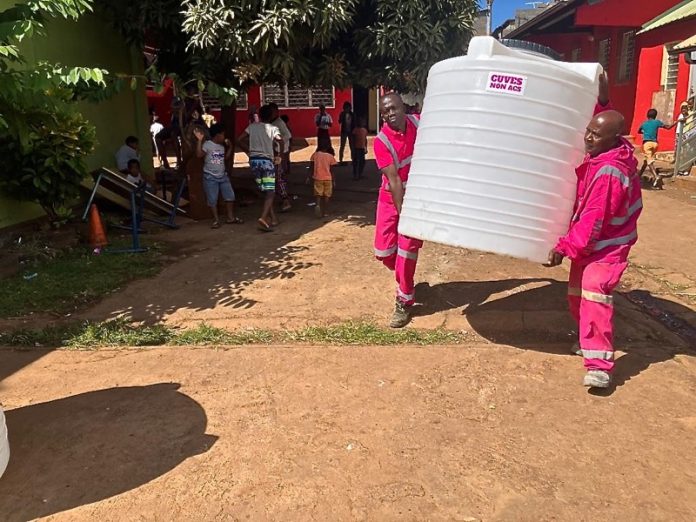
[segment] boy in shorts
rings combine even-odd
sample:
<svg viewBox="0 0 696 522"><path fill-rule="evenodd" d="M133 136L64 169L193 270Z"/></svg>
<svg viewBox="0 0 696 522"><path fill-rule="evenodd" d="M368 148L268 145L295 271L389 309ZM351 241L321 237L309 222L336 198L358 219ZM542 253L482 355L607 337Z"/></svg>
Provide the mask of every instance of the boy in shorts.
<svg viewBox="0 0 696 522"><path fill-rule="evenodd" d="M278 128L270 123L273 116L273 110L269 105L265 105L259 109L259 117L260 121L251 123L239 137L238 142L239 148L249 156L250 166L258 187L264 196L264 203L261 216L258 220L259 231L269 232L278 224L273 207L276 188L276 167L282 159L281 152L283 145L283 139Z"/></svg>
<svg viewBox="0 0 696 522"><path fill-rule="evenodd" d="M235 195L229 178L226 171L226 162L231 157L232 151L229 141L225 139L224 127L220 124L216 124L211 127L210 132L211 139L205 141L205 134L201 128L194 128L193 133L197 141L196 156L204 159L203 174L203 184L208 205L211 209L213 216L213 221L211 228L218 229L220 224L217 205L219 195L221 195L226 204L227 216L226 224L240 224L244 221L234 216L234 209Z"/></svg>
<svg viewBox="0 0 696 522"><path fill-rule="evenodd" d="M316 152L311 156L310 161L312 162L313 170L314 194L316 198L316 205L315 210L317 217L326 217L328 213L328 204L333 192L334 184L331 167L338 164L334 156L335 152L329 144L321 143L318 147Z"/></svg>
<svg viewBox="0 0 696 522"><path fill-rule="evenodd" d="M658 113L656 109L650 109L647 114L647 120L639 127L638 132L643 135L643 150L645 157L639 176L642 176L647 167L651 174L652 187L660 189L664 186L661 178L654 167L655 157L659 147L658 142L658 133L661 128L668 130L672 129L677 123L677 121L671 125L665 125L662 121L657 119Z"/></svg>

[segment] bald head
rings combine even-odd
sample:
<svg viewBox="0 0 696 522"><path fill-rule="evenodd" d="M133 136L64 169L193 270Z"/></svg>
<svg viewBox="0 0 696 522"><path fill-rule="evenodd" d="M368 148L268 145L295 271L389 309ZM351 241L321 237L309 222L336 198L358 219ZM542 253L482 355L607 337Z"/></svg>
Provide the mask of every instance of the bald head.
<svg viewBox="0 0 696 522"><path fill-rule="evenodd" d="M396 93L391 93L382 97L380 101L380 110L382 117L393 130L397 131L404 132L406 128L406 116L404 103L400 95Z"/></svg>
<svg viewBox="0 0 696 522"><path fill-rule="evenodd" d="M587 153L594 157L610 150L618 146L624 130L625 122L623 115L615 110L608 110L595 115L588 125L585 134L585 148Z"/></svg>

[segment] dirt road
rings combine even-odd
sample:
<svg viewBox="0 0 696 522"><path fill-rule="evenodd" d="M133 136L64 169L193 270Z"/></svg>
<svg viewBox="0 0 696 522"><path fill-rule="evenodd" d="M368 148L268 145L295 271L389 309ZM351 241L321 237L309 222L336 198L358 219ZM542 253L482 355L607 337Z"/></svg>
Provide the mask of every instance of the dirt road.
<svg viewBox="0 0 696 522"><path fill-rule="evenodd" d="M548 346L541 352L484 343L458 347L398 348L279 347L231 349L168 349L51 353L5 380L1 389L11 431L13 459L0 484L0 511L8 522L55 514L52 520L458 520L462 521L617 520L687 521L696 519L696 407L696 360L685 356L653 366L609 397L590 396L578 384L579 359L565 355L566 345ZM2 366L30 354L0 352Z"/></svg>
<svg viewBox="0 0 696 522"><path fill-rule="evenodd" d="M696 248L687 235L696 218L695 201L672 192L646 192L640 240L617 302L617 388L603 396L589 395L581 385L581 360L567 354L573 331L565 306L566 268L548 269L515 259L427 244L420 257L416 327L467 330L471 343L455 347L273 347L31 352L0 351L0 392L10 428L13 456L7 475L0 480L0 512L4 521L49 516L56 520L482 520L489 521L696 520L696 360L693 349L696 344ZM344 167L331 220L314 219L301 169L295 177L296 208L273 234L260 234L250 225L210 230L207 223L192 223L158 238L170 244L170 262L157 278L135 282L79 314L81 318L100 320L126 315L138 321L186 327L203 322L228 328L289 328L362 319L383 323L388 317L393 300L391 275L371 258L375 178L354 184ZM248 207L241 212L251 222L258 208Z"/></svg>

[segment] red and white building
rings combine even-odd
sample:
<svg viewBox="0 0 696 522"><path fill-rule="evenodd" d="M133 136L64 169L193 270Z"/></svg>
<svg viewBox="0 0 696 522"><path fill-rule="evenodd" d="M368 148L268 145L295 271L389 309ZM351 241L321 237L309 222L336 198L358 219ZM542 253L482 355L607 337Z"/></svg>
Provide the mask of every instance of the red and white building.
<svg viewBox="0 0 696 522"><path fill-rule="evenodd" d="M640 124L645 120L648 109L657 108L660 119L669 123L678 113L680 103L692 96L696 82L696 66L692 65L689 42L696 34L696 0L562 0L504 37L525 40L545 45L560 53L566 61L581 62L599 61L609 74L611 99L614 106L623 113L630 126L630 134L635 135ZM662 149L667 150L674 148L675 130L661 134Z"/></svg>
<svg viewBox="0 0 696 522"><path fill-rule="evenodd" d="M255 85L242 92L237 101L235 133L239 134L248 126L250 109L254 106L257 110L260 106L273 102L278 104L281 114L288 114L290 127L295 137L316 137L315 117L318 112L318 106L323 104L333 119L334 125L330 131L332 135L340 135L338 120L345 102L350 102L357 117L366 117L371 131L376 130L377 120L377 97L376 90L356 87L344 89L315 87L311 88L268 84L261 86ZM174 94L169 83L161 94L151 90L147 91L149 107L157 113L162 123L166 124L171 119L171 104ZM204 95L203 99L207 109L220 121L221 117L219 100Z"/></svg>

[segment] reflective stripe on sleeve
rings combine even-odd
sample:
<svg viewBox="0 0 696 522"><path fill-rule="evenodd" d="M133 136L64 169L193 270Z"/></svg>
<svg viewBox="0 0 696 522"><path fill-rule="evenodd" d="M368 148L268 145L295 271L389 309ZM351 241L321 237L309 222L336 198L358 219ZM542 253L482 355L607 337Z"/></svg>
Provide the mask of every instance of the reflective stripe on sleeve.
<svg viewBox="0 0 696 522"><path fill-rule="evenodd" d="M386 135L381 131L376 138L385 145L389 151L392 157L394 164L398 170L399 166L398 156L395 149L391 143Z"/></svg>
<svg viewBox="0 0 696 522"><path fill-rule="evenodd" d="M614 361L614 351L593 350L589 350L581 349L582 356L587 359L597 359L609 361Z"/></svg>
<svg viewBox="0 0 696 522"><path fill-rule="evenodd" d="M615 217L610 220L610 224L615 226L619 226L624 224L629 221L630 218L639 210L643 208L642 200L640 197L634 204L630 206L625 216Z"/></svg>
<svg viewBox="0 0 696 522"><path fill-rule="evenodd" d="M404 258L413 260L417 260L418 258L418 252L412 252L399 248L398 247L397 254L397 255Z"/></svg>
<svg viewBox="0 0 696 522"><path fill-rule="evenodd" d="M582 294L582 292L580 288L576 287L568 287L568 295L571 296L575 296L580 297Z"/></svg>
<svg viewBox="0 0 696 522"><path fill-rule="evenodd" d="M613 296L589 291L585 290L582 290L581 295L583 299L590 301L608 305L613 305Z"/></svg>
<svg viewBox="0 0 696 522"><path fill-rule="evenodd" d="M631 233L626 235L615 238L599 241L594 245L593 250L596 252L601 250L610 246L618 246L627 244L636 239L637 239L637 230L633 230Z"/></svg>
<svg viewBox="0 0 696 522"><path fill-rule="evenodd" d="M414 116L412 115L407 115L408 118L411 123L417 128L419 127L420 120Z"/></svg>

